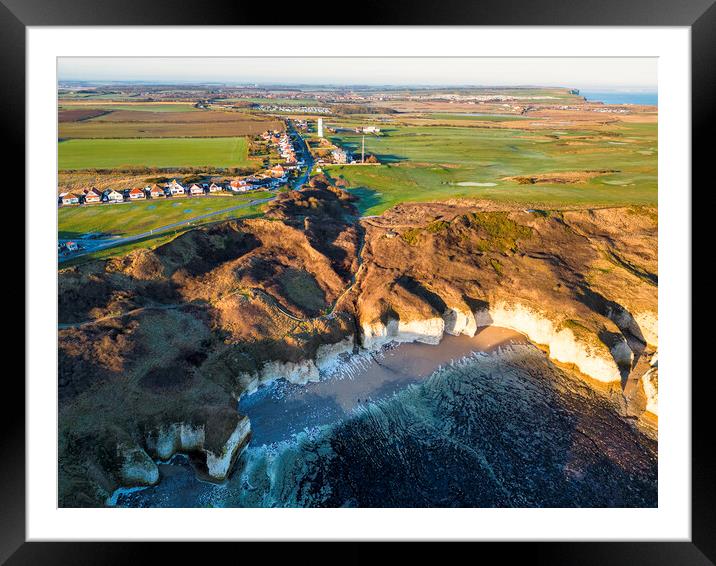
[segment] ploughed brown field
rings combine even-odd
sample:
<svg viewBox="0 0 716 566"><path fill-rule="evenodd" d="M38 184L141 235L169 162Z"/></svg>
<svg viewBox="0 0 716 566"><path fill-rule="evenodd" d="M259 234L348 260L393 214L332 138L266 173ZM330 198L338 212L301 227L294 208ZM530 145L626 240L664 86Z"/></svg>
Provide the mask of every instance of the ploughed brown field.
<svg viewBox="0 0 716 566"><path fill-rule="evenodd" d="M77 122L94 118L107 114L109 111L97 109L73 109L71 110L59 110L58 115L58 121L61 123L66 123Z"/></svg>
<svg viewBox="0 0 716 566"><path fill-rule="evenodd" d="M208 111L186 112L152 112L121 110L108 112L99 110L61 110L60 117L65 113L84 113L87 117L70 121L60 119L59 138L112 138L167 137L230 137L256 135L270 129L283 129L284 125L279 121L237 112L220 112ZM90 113L95 113L96 118L91 117Z"/></svg>

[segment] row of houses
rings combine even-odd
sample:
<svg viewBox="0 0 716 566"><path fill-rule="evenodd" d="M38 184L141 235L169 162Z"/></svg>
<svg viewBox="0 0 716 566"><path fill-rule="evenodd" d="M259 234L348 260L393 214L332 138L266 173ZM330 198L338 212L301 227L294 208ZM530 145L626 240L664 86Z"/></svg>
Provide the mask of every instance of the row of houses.
<svg viewBox="0 0 716 566"><path fill-rule="evenodd" d="M276 146L279 154L284 160L287 165L294 165L299 164L296 155L296 150L293 142L288 134L277 131L268 131L261 135L262 139Z"/></svg>
<svg viewBox="0 0 716 566"><path fill-rule="evenodd" d="M187 196L198 196L218 193L225 190L235 192L233 181L223 186L215 183L192 184L188 186L184 186L175 180L162 186L154 184L141 188L130 188L120 191L113 189L108 189L101 191L95 188L86 189L81 192L68 192L60 193L57 204L66 205L108 203L116 203L148 199ZM261 187L259 183L245 182L242 185L242 191L253 190Z"/></svg>
<svg viewBox="0 0 716 566"><path fill-rule="evenodd" d="M297 160L295 147L289 135L279 131L266 131L260 136L266 141L277 146L279 153L285 160L285 164L277 164L263 172L247 177L233 180L223 185L212 183L193 184L185 187L175 179L161 186L156 184L141 188L128 188L121 191L113 189L108 189L101 191L95 188L86 189L80 192L63 192L58 195L58 205L70 205L104 203L115 203L148 199L183 196L197 196L226 191L236 193L241 193L259 189L276 189L288 182L290 172L303 166L303 161Z"/></svg>

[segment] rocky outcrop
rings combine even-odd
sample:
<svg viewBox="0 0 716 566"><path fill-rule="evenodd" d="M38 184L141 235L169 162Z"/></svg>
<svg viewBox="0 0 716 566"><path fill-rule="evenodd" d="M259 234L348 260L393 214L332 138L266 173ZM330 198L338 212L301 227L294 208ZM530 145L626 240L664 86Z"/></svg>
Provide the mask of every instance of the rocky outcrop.
<svg viewBox="0 0 716 566"><path fill-rule="evenodd" d="M477 330L477 323L473 312L455 307L449 307L443 316L445 324L445 333L452 335L461 335L474 336Z"/></svg>
<svg viewBox="0 0 716 566"><path fill-rule="evenodd" d="M314 358L308 358L297 361L268 361L258 370L251 372L244 372L237 377L237 382L242 384L242 388L237 397L255 392L259 387L280 379L299 385L319 381L321 377L321 372L328 372L338 363L341 354L353 352L354 346L354 336L348 336L339 342L322 344L318 346Z"/></svg>
<svg viewBox="0 0 716 566"><path fill-rule="evenodd" d="M237 397L255 392L260 386L265 385L279 379L283 379L292 383L301 384L318 381L320 378L320 373L313 359L307 359L297 362L288 362L274 361L266 362L259 370L252 372L244 372L237 377L237 382L243 384L241 391L238 392Z"/></svg>
<svg viewBox="0 0 716 566"><path fill-rule="evenodd" d="M118 451L122 462L118 472L119 479L123 485L130 486L147 486L156 484L159 480L159 471L157 466L153 460L149 457L145 451L138 447L127 447L120 444Z"/></svg>
<svg viewBox="0 0 716 566"><path fill-rule="evenodd" d="M644 311L638 313L633 317L638 329L645 341L649 346L658 347L658 318L657 313L650 311Z"/></svg>
<svg viewBox="0 0 716 566"><path fill-rule="evenodd" d="M646 407L646 411L658 416L658 353L655 353L650 360L650 368L642 377L642 386L647 400Z"/></svg>
<svg viewBox="0 0 716 566"><path fill-rule="evenodd" d="M174 423L160 427L158 431L147 436L146 441L148 450L154 454L159 460L168 460L177 452L187 453L201 450L205 441L205 430L203 425L193 425L186 423Z"/></svg>
<svg viewBox="0 0 716 566"><path fill-rule="evenodd" d="M248 440L250 433L250 423L248 417L242 417L239 421L235 429L225 444L217 454L210 450L205 450L207 471L210 477L216 480L224 480L228 475L241 447L245 446Z"/></svg>
<svg viewBox="0 0 716 566"><path fill-rule="evenodd" d="M473 336L479 326L498 326L516 330L547 350L553 360L575 366L582 374L603 383L619 383L634 370L640 358L658 347L657 287L657 246L658 228L655 210L646 208L551 211L506 209L492 212L461 202L438 204L402 204L376 218L364 220L367 244L363 252L364 268L359 277L355 303L363 347L372 349L392 340L437 343L443 333Z"/></svg>
<svg viewBox="0 0 716 566"><path fill-rule="evenodd" d="M225 479L238 453L239 448L245 445L250 435L250 423L248 418L244 417L238 419L236 427L223 445L216 451L206 446L206 435L204 425L194 425L186 423L176 423L162 427L154 433L147 436L146 441L147 449L159 459L167 460L177 453L203 453L206 459L207 474L212 478L219 481ZM137 485L130 482L125 482L127 486Z"/></svg>
<svg viewBox="0 0 716 566"><path fill-rule="evenodd" d="M189 231L155 250L142 250L122 261L96 262L60 272L59 388L60 408L60 506L77 506L98 501L97 490L111 484L145 485L154 481L153 459L166 460L176 453L203 454L210 477L225 478L250 429L236 413L234 400L277 378L300 384L316 381L341 363L343 355L360 347L373 351L392 341L438 344L445 334L473 336L480 326L500 326L516 330L547 350L553 360L573 365L592 380L616 384L627 375L638 392L654 414L658 406L658 375L645 362L658 345L656 211L642 207L560 211L471 201L401 204L377 217L357 220L348 193L314 188L278 197L263 219L235 220ZM86 418L99 406L104 407L101 418ZM94 478L87 469L101 470Z"/></svg>

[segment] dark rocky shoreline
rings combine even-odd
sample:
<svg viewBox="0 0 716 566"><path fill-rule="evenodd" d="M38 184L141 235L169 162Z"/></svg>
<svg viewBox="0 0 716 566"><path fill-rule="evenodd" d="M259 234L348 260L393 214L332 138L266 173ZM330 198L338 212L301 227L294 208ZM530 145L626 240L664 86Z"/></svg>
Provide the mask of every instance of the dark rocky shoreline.
<svg viewBox="0 0 716 566"><path fill-rule="evenodd" d="M164 476L160 486L118 496L119 506L324 507L655 507L657 503L657 441L620 413L619 401L586 385L581 379L553 365L539 349L527 344L512 344L493 354L478 354L438 370L422 382L407 385L394 395L361 405L349 418L295 435L292 439L270 446L249 447L243 454L236 471L222 486L197 482L186 461L161 470Z"/></svg>

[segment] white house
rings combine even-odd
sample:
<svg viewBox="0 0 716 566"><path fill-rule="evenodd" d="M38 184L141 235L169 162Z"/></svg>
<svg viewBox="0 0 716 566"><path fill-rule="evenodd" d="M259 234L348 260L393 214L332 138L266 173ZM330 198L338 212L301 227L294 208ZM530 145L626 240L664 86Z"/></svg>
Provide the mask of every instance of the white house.
<svg viewBox="0 0 716 566"><path fill-rule="evenodd" d="M227 188L233 192L245 192L253 189L253 185L249 183L246 180L243 179L239 180L234 180L230 182Z"/></svg>
<svg viewBox="0 0 716 566"><path fill-rule="evenodd" d="M208 187L208 191L211 193L220 192L222 191L222 188L214 183L210 183L212 184Z"/></svg>
<svg viewBox="0 0 716 566"><path fill-rule="evenodd" d="M122 194L112 189L109 189L104 192L103 196L103 200L110 203L123 202L124 198Z"/></svg>
<svg viewBox="0 0 716 566"><path fill-rule="evenodd" d="M79 203L79 196L76 195L72 193L65 193L60 197L62 205L66 205L77 204Z"/></svg>
<svg viewBox="0 0 716 566"><path fill-rule="evenodd" d="M187 190L187 194L189 194L193 196L200 195L204 194L204 191L202 187L196 184L192 184Z"/></svg>
<svg viewBox="0 0 716 566"><path fill-rule="evenodd" d="M101 193L95 188L91 188L84 193L84 202L88 204L97 203L101 201Z"/></svg>
<svg viewBox="0 0 716 566"><path fill-rule="evenodd" d="M172 180L167 186L171 195L175 196L176 195L185 194L185 188L175 180Z"/></svg>

